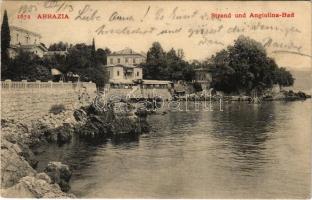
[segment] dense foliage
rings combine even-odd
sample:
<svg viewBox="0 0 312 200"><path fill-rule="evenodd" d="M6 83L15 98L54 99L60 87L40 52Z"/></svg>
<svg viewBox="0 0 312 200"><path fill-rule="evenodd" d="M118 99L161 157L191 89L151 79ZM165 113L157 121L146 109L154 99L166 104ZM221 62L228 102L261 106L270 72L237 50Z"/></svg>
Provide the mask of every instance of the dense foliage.
<svg viewBox="0 0 312 200"><path fill-rule="evenodd" d="M254 40L244 36L241 36L235 41L233 46L228 46L227 49L221 51L211 57L209 66L213 71L213 78L212 87L218 90L226 92L249 93L253 90L263 91L264 89L272 87L273 84L278 84L282 86L290 86L294 84L294 79L290 73L284 68L279 68L274 60L268 57L264 48L262 45Z"/></svg>
<svg viewBox="0 0 312 200"><path fill-rule="evenodd" d="M144 79L169 80L182 80L191 81L194 75L194 70L192 65L187 62L183 60L183 51L178 55L174 49L167 52L166 53L158 42L154 42L148 52L147 55L146 63L142 64L144 72Z"/></svg>
<svg viewBox="0 0 312 200"><path fill-rule="evenodd" d="M99 49L95 50L95 44L89 45L83 43L69 46L65 43L60 42L55 44L50 45L49 49L57 51L62 51L66 50L69 52L65 55L58 55L48 56L41 58L31 53L21 51L17 57L9 60L7 69L2 75L2 79L9 79L17 81L23 80L27 80L31 81L36 80L41 80L43 81L52 80L51 69L55 68L61 71L65 75L69 73L79 74L81 81L92 81L96 83L100 86L103 86L106 80L105 71L103 65L107 64L106 63L106 58L108 53L110 52L109 49Z"/></svg>
<svg viewBox="0 0 312 200"><path fill-rule="evenodd" d="M67 57L64 66L66 66L65 72L72 72L80 75L82 81L93 81L99 85L103 85L106 79L103 65L105 64L107 55L105 50L101 49L95 50L94 41L92 45L81 44L77 44L69 48Z"/></svg>
<svg viewBox="0 0 312 200"><path fill-rule="evenodd" d="M55 43L50 45L48 49L50 51L64 51L68 49L69 47L68 43L65 43L61 41L57 43Z"/></svg>
<svg viewBox="0 0 312 200"><path fill-rule="evenodd" d="M34 81L38 80L47 81L52 79L52 77L50 69L44 64L43 60L36 56L32 54L25 52L21 51L18 56L14 59L11 59L8 64L8 68L2 76L3 79L10 79L14 81L19 81L23 80Z"/></svg>

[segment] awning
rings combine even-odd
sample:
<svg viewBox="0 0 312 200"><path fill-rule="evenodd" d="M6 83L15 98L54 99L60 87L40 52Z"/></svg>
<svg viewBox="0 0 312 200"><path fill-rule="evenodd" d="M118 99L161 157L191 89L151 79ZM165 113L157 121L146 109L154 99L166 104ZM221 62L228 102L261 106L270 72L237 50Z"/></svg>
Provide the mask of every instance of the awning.
<svg viewBox="0 0 312 200"><path fill-rule="evenodd" d="M55 76L56 75L61 75L62 74L58 69L54 68L51 69L51 74Z"/></svg>

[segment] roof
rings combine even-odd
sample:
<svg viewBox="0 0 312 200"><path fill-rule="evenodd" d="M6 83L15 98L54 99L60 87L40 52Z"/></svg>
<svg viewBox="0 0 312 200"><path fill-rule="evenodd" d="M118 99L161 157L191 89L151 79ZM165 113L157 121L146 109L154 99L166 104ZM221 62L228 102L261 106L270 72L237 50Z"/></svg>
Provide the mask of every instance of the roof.
<svg viewBox="0 0 312 200"><path fill-rule="evenodd" d="M14 30L26 33L32 35L36 36L41 38L42 37L39 33L33 32L23 28L15 26L10 26L10 28L9 26L10 30Z"/></svg>
<svg viewBox="0 0 312 200"><path fill-rule="evenodd" d="M62 74L58 69L54 68L51 69L51 74L54 75L61 75Z"/></svg>
<svg viewBox="0 0 312 200"><path fill-rule="evenodd" d="M42 45L40 44L32 44L28 45L20 45L19 48L26 49L31 49L35 47L41 48L43 51L48 51L48 49Z"/></svg>
<svg viewBox="0 0 312 200"><path fill-rule="evenodd" d="M166 83L166 85L171 83L170 81L160 80L143 80L143 84L149 84L147 85L154 84L165 85ZM134 84L134 81L136 80L122 79L110 79L109 81L110 83L125 84Z"/></svg>
<svg viewBox="0 0 312 200"><path fill-rule="evenodd" d="M171 82L172 81L162 80L143 80L143 84L161 84L159 85L170 84Z"/></svg>
<svg viewBox="0 0 312 200"><path fill-rule="evenodd" d="M11 49L17 50L22 49L31 49L35 47L37 47L41 49L46 52L49 50L44 46L40 44L31 44L29 45L11 45L10 48Z"/></svg>
<svg viewBox="0 0 312 200"><path fill-rule="evenodd" d="M130 48L125 48L125 49L111 53L109 56L120 55L137 55L141 56L146 57L145 54L136 52L137 51L134 51Z"/></svg>

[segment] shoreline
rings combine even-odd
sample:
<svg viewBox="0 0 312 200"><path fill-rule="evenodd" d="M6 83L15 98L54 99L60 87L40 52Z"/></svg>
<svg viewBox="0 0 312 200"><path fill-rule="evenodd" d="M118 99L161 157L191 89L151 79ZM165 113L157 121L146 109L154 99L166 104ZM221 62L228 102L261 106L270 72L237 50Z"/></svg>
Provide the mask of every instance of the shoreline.
<svg viewBox="0 0 312 200"><path fill-rule="evenodd" d="M36 150L45 145L57 144L60 145L70 142L74 137L79 137L85 140L91 140L93 141L115 137L120 138L138 135L143 132L148 132L149 127L147 123L144 119L148 115L143 113L125 112L116 113L111 110L105 112L92 104L73 110L62 110L56 113L49 113L42 118L32 122L31 124L24 124L13 120L1 119L2 128L1 141L1 175L1 196L6 197L53 198L77 198L74 194L68 193L70 190L69 182L71 177L72 171L68 166L56 160L51 160L41 173L37 171L38 161L35 156L41 153ZM125 107L129 104L123 104Z"/></svg>
<svg viewBox="0 0 312 200"><path fill-rule="evenodd" d="M61 121L68 121L68 116L70 116L71 111L67 111L57 117L51 113L46 115L43 119L39 119L38 121L28 125L10 120L1 119L2 126L1 143L1 170L2 174L1 191L1 196L11 198L25 197L32 198L76 198L75 194L67 193L70 188L69 186L69 182L72 172L67 165L65 165L59 162L50 161L43 172L38 172L37 169L38 161L36 158L36 152L34 152L34 146L47 145L52 142L53 137L57 139L55 142L61 142L61 137L58 138L56 130L58 129L62 129L67 122L61 125ZM49 136L44 134L50 131L55 133Z"/></svg>
<svg viewBox="0 0 312 200"><path fill-rule="evenodd" d="M101 139L130 137L139 135L143 132L149 132L150 126L145 120L148 115L159 114L164 115L172 111L168 110L160 110L160 112L139 112L133 105L133 103L117 102L103 113L103 108L91 104L74 110L64 110L58 113L50 113L34 122L28 125L12 120L1 119L2 128L1 141L2 154L1 159L2 183L1 188L3 197L19 197L48 198L75 198L75 194L67 193L70 189L69 183L72 171L68 166L57 161L50 161L42 173L37 171L38 161L35 156L41 153L36 150L44 145L59 144L59 145L70 142L74 137L78 137L84 140L98 141ZM62 169L66 169L66 180L59 177L55 177L55 173L60 173ZM6 169L7 166L11 166L11 169ZM237 99L234 103L241 100Z"/></svg>

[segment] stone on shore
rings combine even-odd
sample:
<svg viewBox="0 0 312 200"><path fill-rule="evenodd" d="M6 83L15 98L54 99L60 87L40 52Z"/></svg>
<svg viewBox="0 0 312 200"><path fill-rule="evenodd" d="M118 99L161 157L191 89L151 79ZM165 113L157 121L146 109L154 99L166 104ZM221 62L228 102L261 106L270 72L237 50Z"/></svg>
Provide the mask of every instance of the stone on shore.
<svg viewBox="0 0 312 200"><path fill-rule="evenodd" d="M7 141L6 139L2 139L1 144L1 187L6 188L6 187L10 187L17 183L22 177L28 176L32 176L36 173L34 169L28 163L25 158L20 155L22 151L18 145Z"/></svg>
<svg viewBox="0 0 312 200"><path fill-rule="evenodd" d="M63 143L71 140L73 132L73 127L76 122L73 116L72 112L62 112L56 115L50 113L43 118L28 124L24 124L11 119L1 119L1 186L1 194L3 197L44 198L75 198L75 195L63 193L68 190L70 189L68 182L72 173L66 165L57 165L59 177L57 182L45 173L38 173L33 169L37 167L38 161L30 148L39 145L45 144L49 141ZM51 174L53 170L48 170Z"/></svg>
<svg viewBox="0 0 312 200"><path fill-rule="evenodd" d="M27 176L20 179L20 180L17 184L9 188L5 189L2 190L2 195L3 197L14 198L74 198L76 197L72 194L68 194L61 191L60 187L56 184L51 184L44 179L32 176Z"/></svg>
<svg viewBox="0 0 312 200"><path fill-rule="evenodd" d="M32 166L35 170L39 161L36 159L34 154L27 145L20 143L19 144L19 145L21 149L20 155L25 158L25 160L30 164L31 168Z"/></svg>
<svg viewBox="0 0 312 200"><path fill-rule="evenodd" d="M70 188L69 183L70 177L71 179L72 172L67 165L63 164L60 162L49 162L48 166L44 170L47 175L51 178L51 183L56 183L60 186L62 191L65 192L69 191Z"/></svg>
<svg viewBox="0 0 312 200"><path fill-rule="evenodd" d="M113 103L109 103L104 106L99 107L93 104L88 107L86 107L79 109L74 112L75 118L83 123L76 130L81 137L87 140L102 139L110 137L130 137L141 134L143 132L148 132L149 128L148 124L146 120L147 115L135 109L131 104L124 102L117 102Z"/></svg>

